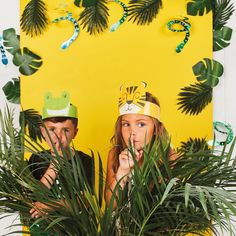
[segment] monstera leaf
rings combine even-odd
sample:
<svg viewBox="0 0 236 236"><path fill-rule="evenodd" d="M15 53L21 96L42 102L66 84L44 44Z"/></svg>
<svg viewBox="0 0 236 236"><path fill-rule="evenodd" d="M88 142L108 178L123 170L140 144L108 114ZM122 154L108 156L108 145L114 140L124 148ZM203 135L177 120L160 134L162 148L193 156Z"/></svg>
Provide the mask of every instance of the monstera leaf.
<svg viewBox="0 0 236 236"><path fill-rule="evenodd" d="M108 9L106 5L106 1L104 0L98 0L94 1L84 1L85 6L86 6L84 10L81 13L79 19L80 22L83 27L83 28L87 28L87 32L89 32L91 34L97 34L103 32L108 26L108 18L109 14L108 13ZM92 6L92 2L94 3Z"/></svg>
<svg viewBox="0 0 236 236"><path fill-rule="evenodd" d="M230 18L234 11L234 5L232 4L230 4L230 0L214 0L213 3L213 29L215 30L219 30L224 26L225 26L227 22Z"/></svg>
<svg viewBox="0 0 236 236"><path fill-rule="evenodd" d="M20 83L19 79L15 78L11 79L14 81L10 81L5 84L2 89L8 101L15 104L19 104L20 102Z"/></svg>
<svg viewBox="0 0 236 236"><path fill-rule="evenodd" d="M20 43L19 39L20 39L19 35L17 35L15 30L14 28L10 28L3 31L3 41L4 39L3 43L7 51L13 55L20 49Z"/></svg>
<svg viewBox="0 0 236 236"><path fill-rule="evenodd" d="M13 58L13 63L21 68L19 68L19 69L22 74L25 75L30 75L36 72L41 65L42 65L42 61L40 56L37 55L32 52L27 48L24 47L23 49L23 53L20 49L18 52L17 51Z"/></svg>
<svg viewBox="0 0 236 236"><path fill-rule="evenodd" d="M21 17L21 25L22 31L26 32L27 36L29 34L31 37L39 35L41 35L45 29L48 23L48 21L46 13L47 10L45 4L42 0L31 0L27 5L25 8L23 13Z"/></svg>
<svg viewBox="0 0 236 236"><path fill-rule="evenodd" d="M230 28L226 26L224 26L219 30L214 30L213 35L213 51L218 51L230 45L230 42L227 42L231 40L232 32L233 30Z"/></svg>
<svg viewBox="0 0 236 236"><path fill-rule="evenodd" d="M211 0L190 0L192 1L188 2L187 7L187 14L197 16L195 15L199 15L201 16L205 14L203 13L207 13L213 9L213 2L215 1Z"/></svg>
<svg viewBox="0 0 236 236"><path fill-rule="evenodd" d="M217 85L219 81L219 77L222 76L224 68L223 68L222 64L214 60L206 58L204 58L204 61L201 61L196 64L192 67L194 75L197 77L197 80L202 82L203 81L204 83L212 88L216 86Z"/></svg>
<svg viewBox="0 0 236 236"><path fill-rule="evenodd" d="M144 0L138 1L140 0L131 0L129 4L129 16L130 16L129 20L133 20L133 22L137 22L138 25L143 25L151 23L157 15L159 11L162 6L162 0Z"/></svg>
<svg viewBox="0 0 236 236"><path fill-rule="evenodd" d="M176 104L180 106L179 107L178 110L183 110L180 112L187 114L194 115L198 115L212 100L212 91L213 89L211 87L204 83L197 83L187 87L181 88L182 92L178 93L179 99L178 97L179 102Z"/></svg>

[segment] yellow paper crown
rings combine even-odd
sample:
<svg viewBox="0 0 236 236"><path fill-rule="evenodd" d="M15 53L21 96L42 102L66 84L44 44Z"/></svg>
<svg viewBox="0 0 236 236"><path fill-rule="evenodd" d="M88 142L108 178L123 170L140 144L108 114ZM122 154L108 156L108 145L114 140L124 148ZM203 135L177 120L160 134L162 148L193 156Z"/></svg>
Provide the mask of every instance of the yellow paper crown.
<svg viewBox="0 0 236 236"><path fill-rule="evenodd" d="M120 87L121 93L119 99L119 116L126 114L141 114L149 116L157 119L160 120L160 108L157 104L147 101L146 100L146 88L147 84L143 82L139 86L135 85L126 87L122 86Z"/></svg>

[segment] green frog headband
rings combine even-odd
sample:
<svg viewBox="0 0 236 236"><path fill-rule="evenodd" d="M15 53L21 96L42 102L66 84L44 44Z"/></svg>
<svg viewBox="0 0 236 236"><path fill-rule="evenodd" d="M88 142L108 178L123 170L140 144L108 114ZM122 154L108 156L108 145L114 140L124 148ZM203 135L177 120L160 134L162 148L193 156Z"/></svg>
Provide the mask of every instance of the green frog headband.
<svg viewBox="0 0 236 236"><path fill-rule="evenodd" d="M76 106L72 105L70 102L70 96L68 92L64 91L61 95L60 97L53 98L51 93L49 92L45 94L44 101L44 106L42 112L42 119L44 119L54 117L61 117L78 118Z"/></svg>
<svg viewBox="0 0 236 236"><path fill-rule="evenodd" d="M160 108L157 104L147 101L146 100L146 88L147 84L143 82L139 85L141 86L134 85L136 86L129 86L127 87L121 86L120 90L121 94L119 98L119 116L126 114L143 114L157 119L160 120Z"/></svg>

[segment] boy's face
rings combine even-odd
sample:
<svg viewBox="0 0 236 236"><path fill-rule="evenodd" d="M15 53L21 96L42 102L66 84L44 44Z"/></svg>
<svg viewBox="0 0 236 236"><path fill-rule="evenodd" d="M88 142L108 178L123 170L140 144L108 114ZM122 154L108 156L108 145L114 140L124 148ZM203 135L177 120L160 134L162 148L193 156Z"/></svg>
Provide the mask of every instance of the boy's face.
<svg viewBox="0 0 236 236"><path fill-rule="evenodd" d="M56 122L48 121L44 121L44 126L46 127L41 127L41 131L43 136L45 139L51 150L51 151L55 150L53 148L53 144L58 152L61 153L61 145L62 145L64 149L68 148L72 140L76 135L78 130L72 122L72 121L68 119L62 122Z"/></svg>

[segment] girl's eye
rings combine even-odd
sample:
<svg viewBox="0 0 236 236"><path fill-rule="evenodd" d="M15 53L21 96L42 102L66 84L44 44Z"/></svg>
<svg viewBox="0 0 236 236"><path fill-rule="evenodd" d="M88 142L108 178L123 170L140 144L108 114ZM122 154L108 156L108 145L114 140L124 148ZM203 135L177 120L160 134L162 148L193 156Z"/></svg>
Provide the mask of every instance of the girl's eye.
<svg viewBox="0 0 236 236"><path fill-rule="evenodd" d="M123 128L124 127L128 127L130 125L127 123L122 123Z"/></svg>
<svg viewBox="0 0 236 236"><path fill-rule="evenodd" d="M141 122L136 125L141 128L141 127L145 126L145 123Z"/></svg>

